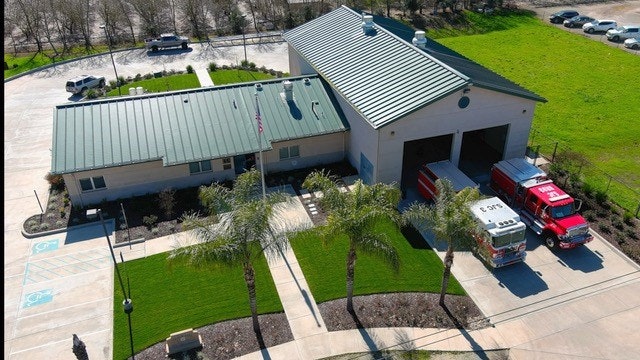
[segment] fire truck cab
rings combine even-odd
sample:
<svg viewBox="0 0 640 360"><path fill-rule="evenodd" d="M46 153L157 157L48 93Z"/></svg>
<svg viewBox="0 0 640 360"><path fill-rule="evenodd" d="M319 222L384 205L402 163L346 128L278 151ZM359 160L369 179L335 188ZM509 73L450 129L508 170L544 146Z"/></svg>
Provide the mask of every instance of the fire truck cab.
<svg viewBox="0 0 640 360"><path fill-rule="evenodd" d="M473 236L477 241L477 252L482 259L493 268L497 268L526 260L526 240L525 236L526 226L520 219L519 215L501 200L497 197L493 197L475 202L470 209L478 225L477 233Z"/></svg>

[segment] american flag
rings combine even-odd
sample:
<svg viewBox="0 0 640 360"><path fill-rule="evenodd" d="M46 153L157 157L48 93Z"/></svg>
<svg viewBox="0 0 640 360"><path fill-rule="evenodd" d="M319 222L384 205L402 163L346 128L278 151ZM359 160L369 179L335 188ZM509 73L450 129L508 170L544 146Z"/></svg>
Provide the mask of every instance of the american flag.
<svg viewBox="0 0 640 360"><path fill-rule="evenodd" d="M262 133L263 131L263 127L260 113L259 109L258 100L257 94L256 96L256 118L258 125L258 129L259 133Z"/></svg>

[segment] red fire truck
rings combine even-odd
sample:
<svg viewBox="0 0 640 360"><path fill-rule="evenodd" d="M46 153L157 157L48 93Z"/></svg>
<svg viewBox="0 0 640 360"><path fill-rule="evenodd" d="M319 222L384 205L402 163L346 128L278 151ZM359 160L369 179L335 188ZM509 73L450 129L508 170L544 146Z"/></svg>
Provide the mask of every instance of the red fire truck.
<svg viewBox="0 0 640 360"><path fill-rule="evenodd" d="M476 201L470 208L478 226L474 235L477 242L476 253L492 267L496 268L525 260L526 254L525 224L521 222L518 214L497 197ZM440 178L449 180L452 184L455 191L459 191L467 187L478 187L478 185L449 161L441 161L423 165L418 172L418 190L427 200L434 200L436 193L435 181Z"/></svg>
<svg viewBox="0 0 640 360"><path fill-rule="evenodd" d="M545 245L551 249L570 249L591 241L593 237L589 232L589 226L586 220L576 212L580 209L581 202L575 200L547 178L546 173L534 165L529 163L524 159L517 158L498 162L491 168L490 187L508 204L520 214L523 222L544 239Z"/></svg>

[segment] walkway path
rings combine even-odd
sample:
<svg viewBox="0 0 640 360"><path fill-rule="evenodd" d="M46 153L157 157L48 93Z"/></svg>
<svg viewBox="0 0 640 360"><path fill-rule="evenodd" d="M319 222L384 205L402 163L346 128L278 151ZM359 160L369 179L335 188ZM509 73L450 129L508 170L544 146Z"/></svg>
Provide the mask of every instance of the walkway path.
<svg viewBox="0 0 640 360"><path fill-rule="evenodd" d="M195 72L201 85L201 87L205 87L214 86L214 84L209 74L207 69L199 68L195 68Z"/></svg>

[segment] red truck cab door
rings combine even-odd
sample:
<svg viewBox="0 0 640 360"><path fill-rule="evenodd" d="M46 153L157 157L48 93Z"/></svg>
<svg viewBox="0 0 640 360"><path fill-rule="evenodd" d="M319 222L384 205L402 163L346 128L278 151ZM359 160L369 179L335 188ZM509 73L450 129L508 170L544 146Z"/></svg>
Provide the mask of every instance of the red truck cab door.
<svg viewBox="0 0 640 360"><path fill-rule="evenodd" d="M534 215L539 216L541 210L539 205L539 201L538 197L532 194L529 194L525 201L525 209L531 213L532 214L536 214Z"/></svg>

